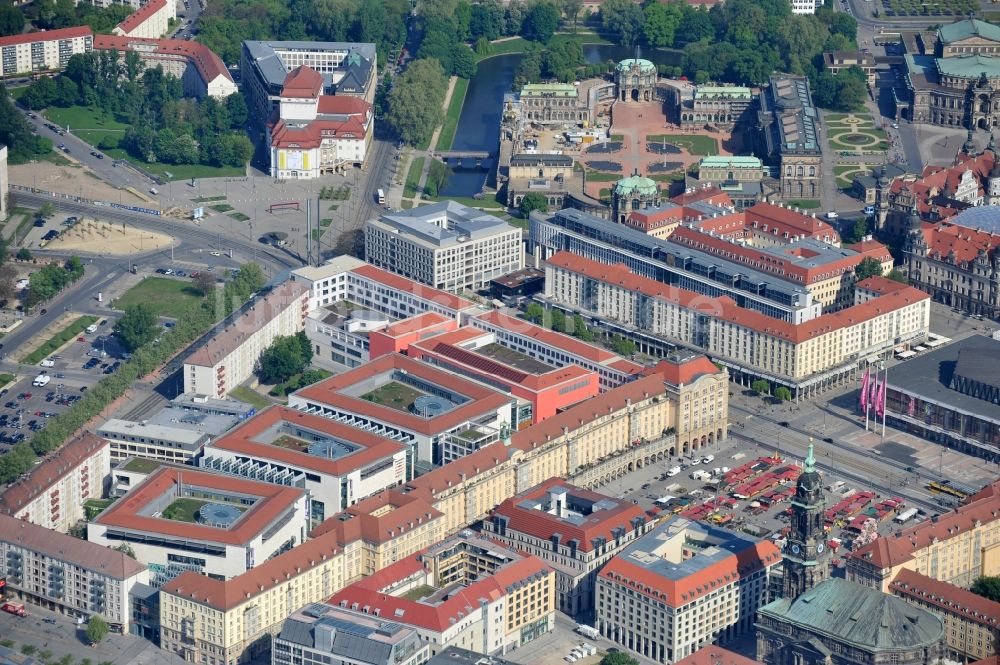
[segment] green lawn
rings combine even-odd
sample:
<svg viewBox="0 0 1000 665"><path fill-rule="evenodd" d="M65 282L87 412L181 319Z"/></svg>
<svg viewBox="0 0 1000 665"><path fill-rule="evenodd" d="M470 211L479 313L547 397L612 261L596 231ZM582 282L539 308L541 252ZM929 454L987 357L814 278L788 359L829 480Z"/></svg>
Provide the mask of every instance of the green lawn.
<svg viewBox="0 0 1000 665"><path fill-rule="evenodd" d="M451 148L453 143L458 121L462 110L470 79L458 78L455 84L436 147L440 150L447 150Z"/></svg>
<svg viewBox="0 0 1000 665"><path fill-rule="evenodd" d="M217 196L200 196L191 200L195 203L208 203L215 202L224 201L228 198L223 195Z"/></svg>
<svg viewBox="0 0 1000 665"><path fill-rule="evenodd" d="M425 158L420 156L412 161L407 172L404 188L404 198L412 198L417 196L417 189L423 169Z"/></svg>
<svg viewBox="0 0 1000 665"><path fill-rule="evenodd" d="M871 172L865 168L857 165L836 165L834 168L837 184L839 188L849 188L852 184L854 177Z"/></svg>
<svg viewBox="0 0 1000 665"><path fill-rule="evenodd" d="M86 518L89 521L95 518L115 501L113 499L89 499L83 502Z"/></svg>
<svg viewBox="0 0 1000 665"><path fill-rule="evenodd" d="M719 150L718 141L712 137L700 135L684 135L663 134L659 135L647 135L645 139L647 143L669 143L686 150L692 155L698 156L719 155Z"/></svg>
<svg viewBox="0 0 1000 665"><path fill-rule="evenodd" d="M193 523L197 523L197 515L200 508L210 502L207 501L189 498L178 498L171 503L161 514L162 518L170 520Z"/></svg>
<svg viewBox="0 0 1000 665"><path fill-rule="evenodd" d="M85 106L73 106L66 108L51 107L45 110L43 115L52 122L63 127L69 127L74 134L78 129L113 129L125 131L130 128L128 124L121 122L110 113L105 114Z"/></svg>
<svg viewBox="0 0 1000 665"><path fill-rule="evenodd" d="M233 208L231 205L224 203L212 205L209 207L216 212L224 213L233 210Z"/></svg>
<svg viewBox="0 0 1000 665"><path fill-rule="evenodd" d="M119 140L123 138L125 134L123 130L105 129L85 129L83 130L73 130L73 135L95 147L106 137L111 137Z"/></svg>
<svg viewBox="0 0 1000 665"><path fill-rule="evenodd" d="M15 380L16 377L14 375L6 373L0 373L0 388L7 385Z"/></svg>
<svg viewBox="0 0 1000 665"><path fill-rule="evenodd" d="M401 597L408 600L417 601L434 593L438 589L435 587L423 584L425 585L419 585L401 594Z"/></svg>
<svg viewBox="0 0 1000 665"><path fill-rule="evenodd" d="M616 173L596 171L586 170L586 180L594 182L616 182L626 177L621 173Z"/></svg>
<svg viewBox="0 0 1000 665"><path fill-rule="evenodd" d="M226 166L219 167L210 165L190 164L181 165L156 162L145 162L136 159L123 150L119 149L102 151L107 155L115 159L125 160L151 173L164 180L188 180L192 178L241 177L246 175L246 168Z"/></svg>
<svg viewBox="0 0 1000 665"><path fill-rule="evenodd" d="M425 395L423 392L397 381L391 381L361 396L361 399L392 408L404 412L409 412L416 398Z"/></svg>
<svg viewBox="0 0 1000 665"><path fill-rule="evenodd" d="M237 212L233 212L228 215L238 221L244 222L250 220L250 216L238 211Z"/></svg>
<svg viewBox="0 0 1000 665"><path fill-rule="evenodd" d="M250 388L244 386L240 386L230 391L230 397L239 401L252 405L258 409L262 409L273 404L271 401Z"/></svg>
<svg viewBox="0 0 1000 665"><path fill-rule="evenodd" d="M89 315L80 317L57 333L34 351L28 354L22 358L21 362L25 364L34 365L38 363L84 331L90 325L98 321L98 317Z"/></svg>
<svg viewBox="0 0 1000 665"><path fill-rule="evenodd" d="M683 170L666 173L660 173L650 174L648 177L653 180L659 182L681 182L685 180L685 174Z"/></svg>
<svg viewBox="0 0 1000 665"><path fill-rule="evenodd" d="M147 277L115 301L114 306L118 309L124 309L129 306L141 303L149 304L158 315L177 318L183 315L192 304L201 301L203 297L190 282L174 279L155 277Z"/></svg>
<svg viewBox="0 0 1000 665"><path fill-rule="evenodd" d="M151 473L157 469L163 464L159 461L150 459L136 457L131 459L128 463L121 468L121 470L147 474Z"/></svg>
<svg viewBox="0 0 1000 665"><path fill-rule="evenodd" d="M814 209L819 208L821 204L821 200L804 199L806 200L791 200L786 202L786 207L796 207L806 209Z"/></svg>

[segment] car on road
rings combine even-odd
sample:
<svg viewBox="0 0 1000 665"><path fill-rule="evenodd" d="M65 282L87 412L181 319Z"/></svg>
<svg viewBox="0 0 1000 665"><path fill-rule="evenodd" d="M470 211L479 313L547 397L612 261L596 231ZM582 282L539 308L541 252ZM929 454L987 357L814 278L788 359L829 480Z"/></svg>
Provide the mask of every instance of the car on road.
<svg viewBox="0 0 1000 665"><path fill-rule="evenodd" d="M210 252L210 255L214 257L219 257L221 256L221 252L216 250L214 250Z"/></svg>
<svg viewBox="0 0 1000 665"><path fill-rule="evenodd" d="M55 619L50 618L47 618L43 619L43 622L47 624L53 625L57 623Z"/></svg>
<svg viewBox="0 0 1000 665"><path fill-rule="evenodd" d="M46 223L44 219L40 218L39 218L34 221L34 226L38 228L44 227Z"/></svg>
<svg viewBox="0 0 1000 665"><path fill-rule="evenodd" d="M62 150L66 148L66 145L63 143L61 143L57 145L58 150Z"/></svg>
<svg viewBox="0 0 1000 665"><path fill-rule="evenodd" d="M875 208L873 205L869 205L864 208L864 214L868 216L875 214Z"/></svg>

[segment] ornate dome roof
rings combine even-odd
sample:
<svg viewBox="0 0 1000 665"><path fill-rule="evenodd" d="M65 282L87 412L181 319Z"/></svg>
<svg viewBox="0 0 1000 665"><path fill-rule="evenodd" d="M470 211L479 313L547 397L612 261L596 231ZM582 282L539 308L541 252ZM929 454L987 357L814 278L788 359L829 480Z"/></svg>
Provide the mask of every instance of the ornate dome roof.
<svg viewBox="0 0 1000 665"><path fill-rule="evenodd" d="M638 67L641 73L655 72L657 68L651 61L645 59L635 58L631 58L620 61L616 66L616 70L622 72L631 70L634 66Z"/></svg>
<svg viewBox="0 0 1000 665"><path fill-rule="evenodd" d="M659 191L657 183L653 179L638 175L632 175L616 182L614 190L615 194L621 196L635 195L646 196L655 196Z"/></svg>

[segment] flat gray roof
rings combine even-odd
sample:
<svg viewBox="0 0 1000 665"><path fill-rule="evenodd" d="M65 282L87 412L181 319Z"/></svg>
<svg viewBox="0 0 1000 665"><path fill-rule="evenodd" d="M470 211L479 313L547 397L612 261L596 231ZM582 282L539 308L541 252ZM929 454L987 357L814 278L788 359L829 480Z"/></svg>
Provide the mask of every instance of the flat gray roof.
<svg viewBox="0 0 1000 665"><path fill-rule="evenodd" d="M410 236L414 239L438 247L448 247L470 240L477 240L516 229L503 220L470 207L451 201L443 201L433 204L384 215L370 223L379 223L396 231Z"/></svg>
<svg viewBox="0 0 1000 665"><path fill-rule="evenodd" d="M244 50L250 57L257 70L270 85L282 85L290 69L282 61L279 51L322 52L355 52L367 61L369 68L376 58L376 45L371 43L330 42L285 41L244 41L243 46ZM322 72L326 84L330 84L331 78L329 74Z"/></svg>
<svg viewBox="0 0 1000 665"><path fill-rule="evenodd" d="M202 431L173 426L168 426L157 424L147 424L117 419L109 419L98 429L98 435L114 440L121 436L132 437L140 436L160 441L168 441L178 443L188 449L196 447L208 439L208 434Z"/></svg>
<svg viewBox="0 0 1000 665"><path fill-rule="evenodd" d="M146 421L149 425L173 428L208 434L213 437L221 434L232 428L241 420L238 416L195 411L179 407L165 407L151 417Z"/></svg>
<svg viewBox="0 0 1000 665"><path fill-rule="evenodd" d="M950 343L889 368L889 387L920 398L965 412L986 420L1000 423L1000 404L976 398L949 387L956 373L960 351L963 355L976 354L992 360L1000 357L1000 341L982 335L978 335ZM995 377L986 375L982 377L974 376L969 378L997 381Z"/></svg>

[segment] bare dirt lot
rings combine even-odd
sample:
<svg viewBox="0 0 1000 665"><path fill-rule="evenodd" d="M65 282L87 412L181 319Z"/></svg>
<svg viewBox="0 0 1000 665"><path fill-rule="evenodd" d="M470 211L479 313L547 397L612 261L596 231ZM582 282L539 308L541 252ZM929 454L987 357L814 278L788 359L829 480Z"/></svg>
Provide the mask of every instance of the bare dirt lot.
<svg viewBox="0 0 1000 665"><path fill-rule="evenodd" d="M115 188L99 179L87 170L77 165L56 165L46 162L37 162L30 164L9 166L9 177L12 184L97 200L125 203L142 204L144 201L128 191Z"/></svg>
<svg viewBox="0 0 1000 665"><path fill-rule="evenodd" d="M58 251L71 250L116 255L124 255L140 253L171 246L172 236L137 229L133 227L87 219L85 219L64 232L49 244L48 248Z"/></svg>

